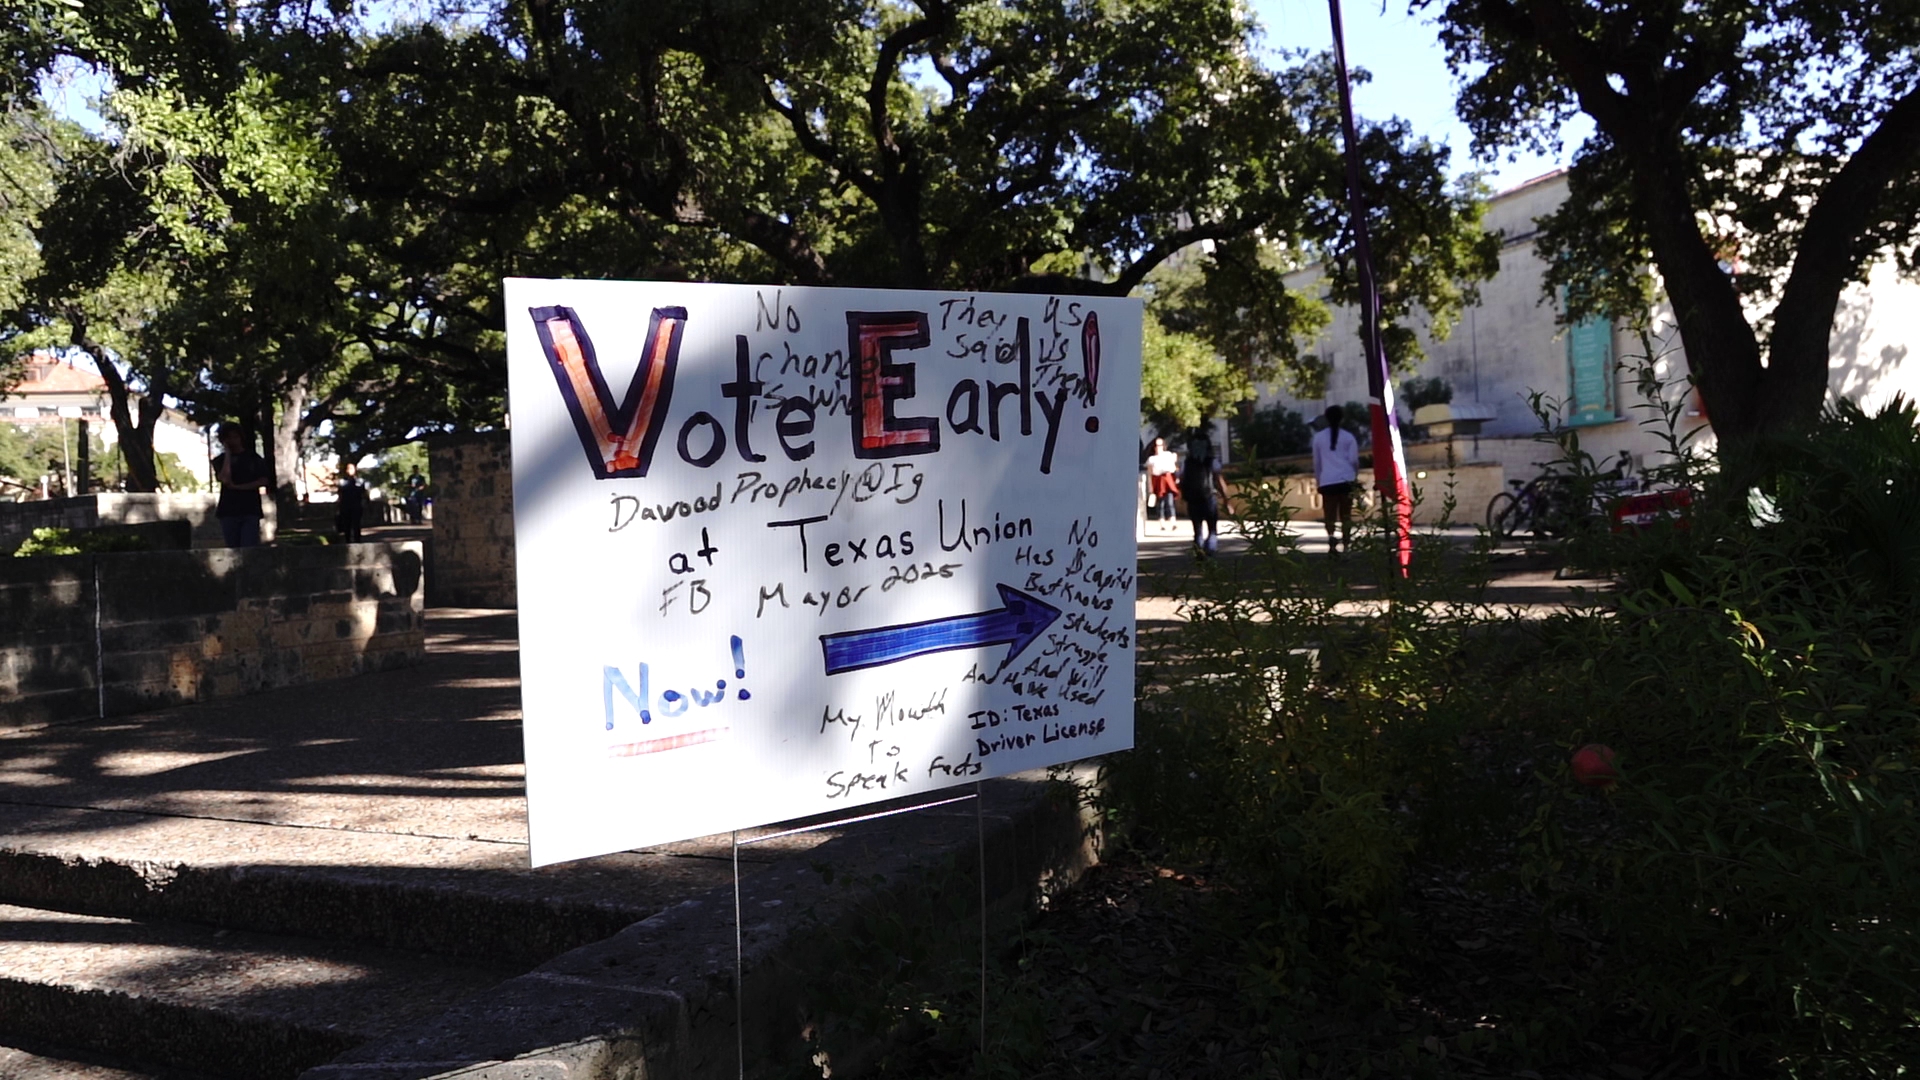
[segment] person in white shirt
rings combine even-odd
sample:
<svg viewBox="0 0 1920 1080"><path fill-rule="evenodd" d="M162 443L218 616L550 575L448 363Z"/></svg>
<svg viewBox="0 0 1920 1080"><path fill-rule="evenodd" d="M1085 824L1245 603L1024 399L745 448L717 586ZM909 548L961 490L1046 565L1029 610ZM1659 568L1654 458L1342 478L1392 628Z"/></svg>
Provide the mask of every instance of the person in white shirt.
<svg viewBox="0 0 1920 1080"><path fill-rule="evenodd" d="M1327 532L1329 554L1337 554L1342 547L1350 546L1353 493L1359 470L1359 453L1357 439L1343 428L1344 410L1338 405L1328 406L1325 413L1326 423L1323 429L1314 433L1311 440L1312 456L1316 483L1322 502L1324 524ZM1335 540L1336 518L1340 525L1340 541Z"/></svg>
<svg viewBox="0 0 1920 1080"><path fill-rule="evenodd" d="M1178 490L1178 458L1175 452L1168 448L1164 438L1155 438L1152 452L1146 460L1149 483L1149 490L1156 521L1169 522L1175 521L1175 496Z"/></svg>

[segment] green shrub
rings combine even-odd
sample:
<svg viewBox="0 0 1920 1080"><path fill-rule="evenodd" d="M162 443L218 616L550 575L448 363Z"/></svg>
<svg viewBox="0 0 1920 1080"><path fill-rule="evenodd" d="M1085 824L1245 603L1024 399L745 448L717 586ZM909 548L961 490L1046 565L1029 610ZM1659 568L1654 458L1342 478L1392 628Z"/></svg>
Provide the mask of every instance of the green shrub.
<svg viewBox="0 0 1920 1080"><path fill-rule="evenodd" d="M1248 459L1270 458L1303 454L1309 451L1312 432L1306 419L1298 412L1278 404L1274 404L1253 411L1247 420L1234 425L1233 431L1238 444L1236 457Z"/></svg>
<svg viewBox="0 0 1920 1080"><path fill-rule="evenodd" d="M54 528L38 528L14 551L16 557L49 556L151 550L151 545L147 539L137 534L121 531Z"/></svg>
<svg viewBox="0 0 1920 1080"><path fill-rule="evenodd" d="M1754 519L1705 460L1681 462L1704 496L1682 525L1620 536L1601 529L1570 537L1564 549L1612 568L1621 584L1609 602L1529 624L1474 603L1475 562L1450 569L1438 548L1420 547L1413 581L1398 583L1360 557L1342 569L1302 558L1269 491L1244 489L1250 558L1200 568L1185 595L1188 623L1143 675L1135 751L1108 762L1106 810L1128 838L1170 858L1207 860L1239 893L1247 954L1241 993L1281 1022L1336 1001L1363 1010L1398 1001L1423 945L1399 914L1408 874L1443 869L1522 884L1536 902L1541 979L1576 989L1563 1002L1519 1001L1507 1019L1557 1034L1545 1042L1577 1046L1625 1023L1724 1074L1901 1077L1920 1053L1920 769L1920 520L1920 413L1899 402L1873 416L1839 405L1806 437L1763 462L1771 513ZM1578 787L1561 761L1587 741L1616 749L1625 779L1610 796ZM1551 1054L1538 1037L1503 1051L1507 1068L1534 1067ZM1494 746L1499 770L1476 766L1462 750ZM1355 549L1385 557L1378 529ZM1589 946L1565 948L1569 928Z"/></svg>
<svg viewBox="0 0 1920 1080"><path fill-rule="evenodd" d="M1607 602L1530 621L1482 603L1485 551L1461 552L1417 536L1414 578L1396 579L1376 520L1340 564L1302 555L1271 487L1241 489L1248 557L1198 562L1178 585L1185 618L1142 650L1135 750L1107 759L1099 800L1114 843L1143 856L1147 874L1205 873L1205 902L1166 908L1192 923L1171 928L1126 911L1113 932L1206 952L1181 978L1222 984L1220 1022L1263 1053L1264 1075L1739 1075L1809 1077L1907 1077L1920 1057L1920 761L1920 621L1914 618L1920 557L1903 524L1920 499L1920 412L1901 404L1873 416L1838 406L1801 445L1773 449L1760 470L1773 510L1753 519L1744 498L1714 492L1713 462L1684 459L1673 475L1708 492L1683 528L1571 537L1620 576ZM1009 1075L1050 1075L1047 993L1074 994L1113 940L1037 946L992 1000L1013 1018L983 1064ZM857 1025L909 1076L911 1052L960 1076L975 1014L939 1015L908 982L849 974L844 993L879 1010ZM1510 953L1531 970L1482 968L1408 913L1467 909L1474 927L1524 931ZM1565 760L1587 741L1617 750L1622 782L1605 795L1574 784ZM892 928L874 955L899 972L933 970L919 932ZM1427 993L1435 980L1465 974L1496 985L1469 998L1485 1009L1448 1016ZM1099 1038L1128 1039L1162 1020L1129 1012ZM941 979L970 991L970 972L954 964ZM1104 1003L1133 996L1104 986Z"/></svg>
<svg viewBox="0 0 1920 1080"><path fill-rule="evenodd" d="M1778 528L1808 548L1791 554L1795 562L1817 562L1844 571L1848 580L1871 586L1878 603L1911 609L1920 602L1920 487L1920 409L1898 397L1873 416L1844 398L1825 412L1812 438L1786 440L1762 451Z"/></svg>
<svg viewBox="0 0 1920 1080"><path fill-rule="evenodd" d="M1865 1075L1894 1075L1897 1062L1919 1060L1912 965L1920 919L1920 819L1914 810L1920 794L1911 766L1919 643L1912 628L1881 613L1838 605L1821 610L1741 608L1780 577L1747 569L1732 551L1721 558L1727 586L1697 595L1674 580L1665 595L1649 589L1626 599L1618 621L1591 620L1567 633L1560 671L1581 674L1561 686L1583 716L1566 741L1600 740L1618 749L1626 777L1602 834L1567 827L1565 804L1547 803L1536 825L1533 872L1551 902L1591 915L1615 935L1609 987L1660 1027L1693 1036L1724 1066L1782 1061L1797 1075L1819 1075L1827 1065Z"/></svg>
<svg viewBox="0 0 1920 1080"><path fill-rule="evenodd" d="M1608 993L1661 1030L1692 1040L1717 1066L1804 1075L1896 1076L1920 1058L1920 1000L1912 963L1920 948L1920 780L1912 759L1920 734L1920 627L1913 622L1916 550L1899 530L1920 498L1920 435L1912 408L1899 405L1874 417L1841 406L1797 449L1767 462L1775 520L1752 523L1743 513L1709 512L1639 565L1614 617L1562 619L1545 684L1574 709L1564 742L1601 741L1617 749L1627 778L1598 821L1579 799L1544 800L1529 839L1532 881L1551 907L1591 917L1611 934L1610 959L1599 977ZM1744 503L1721 497L1718 506L1744 511Z"/></svg>
<svg viewBox="0 0 1920 1080"><path fill-rule="evenodd" d="M1459 735L1467 721L1464 656L1490 612L1460 598L1458 577L1432 571L1395 587L1394 603L1354 609L1360 588L1326 576L1325 564L1306 559L1289 531L1276 489L1262 485L1242 489L1249 558L1208 563L1188 586L1185 627L1142 675L1135 750L1106 763L1105 810L1127 836L1176 858L1210 861L1240 889L1249 907L1247 991L1279 1017L1333 999L1360 1005L1388 1002L1404 992L1395 963L1403 942L1396 915L1408 858L1466 824L1462 817L1425 811L1461 787ZM1355 544L1361 571L1385 578L1388 554L1377 533ZM1426 551L1419 563L1429 569L1448 562L1438 551Z"/></svg>
<svg viewBox="0 0 1920 1080"><path fill-rule="evenodd" d="M1437 376L1430 378L1409 378L1402 383L1400 401L1411 411L1431 404L1449 404L1453 396L1453 388L1445 379Z"/></svg>

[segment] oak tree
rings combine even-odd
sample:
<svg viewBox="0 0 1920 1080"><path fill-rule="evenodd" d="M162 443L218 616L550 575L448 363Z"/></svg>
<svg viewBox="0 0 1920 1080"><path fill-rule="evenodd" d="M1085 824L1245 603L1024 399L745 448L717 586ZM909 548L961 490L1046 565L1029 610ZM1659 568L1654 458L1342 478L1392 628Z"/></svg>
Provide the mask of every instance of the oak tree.
<svg viewBox="0 0 1920 1080"><path fill-rule="evenodd" d="M665 0L646 5L519 0L432 10L420 22L382 23L343 4L210 4L93 0L77 8L47 0L49 17L21 31L36 64L61 56L105 74L107 127L64 174L43 244L54 257L33 311L48 326L79 310L60 306L114 281L146 281L157 306L112 357L134 382L162 386L202 415L242 415L266 431L284 484L302 440L324 431L352 457L437 429L497 424L504 401L502 276L585 276L1126 294L1181 251L1205 268L1194 332L1236 367L1232 386L1308 369L1297 340L1316 326L1321 299L1290 294L1274 265L1324 264L1329 299L1348 300L1353 284L1330 66L1322 59L1270 69L1253 54L1249 21L1233 0ZM1366 126L1362 145L1390 321L1423 306L1443 322L1494 264L1474 193L1447 186L1441 153L1393 122Z"/></svg>
<svg viewBox="0 0 1920 1080"><path fill-rule="evenodd" d="M1555 145L1560 125L1578 111L1592 118L1596 132L1575 153L1565 206L1545 220L1538 248L1551 265L1547 288L1565 291L1565 317L1646 312L1649 280L1636 270L1651 264L1672 310L1717 436L1736 455L1754 440L1804 427L1817 417L1827 391L1830 336L1842 290L1888 256L1912 274L1920 232L1920 4L1865 0L1419 0L1414 7L1436 7L1453 68L1467 80L1457 104L1481 151Z"/></svg>

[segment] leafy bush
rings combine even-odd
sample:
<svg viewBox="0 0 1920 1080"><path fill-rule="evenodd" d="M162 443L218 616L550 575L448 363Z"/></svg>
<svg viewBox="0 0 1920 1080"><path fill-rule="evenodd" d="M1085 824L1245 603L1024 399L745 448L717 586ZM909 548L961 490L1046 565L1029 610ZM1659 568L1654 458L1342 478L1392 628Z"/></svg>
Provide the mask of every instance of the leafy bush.
<svg viewBox="0 0 1920 1080"><path fill-rule="evenodd" d="M1796 1075L1896 1076L1920 1057L1920 999L1911 961L1920 945L1920 777L1911 758L1920 737L1920 632L1912 619L1920 551L1901 530L1920 499L1920 434L1912 407L1898 403L1872 418L1846 404L1830 412L1810 438L1766 461L1776 520L1750 522L1742 500L1725 497L1631 568L1641 581L1625 590L1615 616L1560 619L1546 686L1575 713L1563 733L1568 745L1598 739L1619 751L1627 779L1598 822L1574 800L1544 801L1528 838L1533 883L1551 907L1591 917L1612 936L1611 960L1599 977L1608 993L1661 1030L1692 1040L1715 1065Z"/></svg>
<svg viewBox="0 0 1920 1080"><path fill-rule="evenodd" d="M1901 1077L1920 1059L1920 762L1920 630L1902 516L1920 501L1920 414L1901 403L1872 417L1841 405L1802 446L1779 448L1762 471L1774 512L1756 519L1689 460L1674 476L1710 486L1686 528L1578 538L1623 574L1612 597L1535 621L1482 604L1483 556L1418 536L1413 580L1392 578L1377 524L1339 565L1302 556L1272 489L1242 488L1248 558L1201 561L1178 584L1186 617L1143 652L1135 749L1106 761L1100 801L1119 871L1182 889L1180 902L1138 890L1079 941L1055 933L1089 923L1042 923L992 994L1005 1025L975 1075L1428 1075ZM978 1014L940 1019L909 986L868 979L847 992L885 1002L898 1075L967 1075L960 1052ZM1610 794L1579 787L1564 761L1588 741L1613 747L1623 776ZM904 934L887 961L901 971L925 969ZM957 967L943 976L959 996L973 985ZM901 1036L926 1028L916 1062Z"/></svg>
<svg viewBox="0 0 1920 1080"><path fill-rule="evenodd" d="M1159 432L1178 431L1192 428L1254 396L1255 391L1244 370L1223 360L1203 337L1163 327L1156 318L1147 317L1143 328L1142 413Z"/></svg>
<svg viewBox="0 0 1920 1080"><path fill-rule="evenodd" d="M1267 458L1302 454L1309 451L1312 430L1304 417L1296 411L1276 403L1254 411L1248 419L1233 426L1239 444L1238 458Z"/></svg>
<svg viewBox="0 0 1920 1080"><path fill-rule="evenodd" d="M1236 423L1233 430L1239 447L1236 457L1243 459L1281 457L1309 453L1312 433L1321 426L1320 416L1309 419L1297 411L1276 403L1254 411L1249 419ZM1370 437L1367 408L1363 403L1349 402L1344 405L1343 430L1353 434L1363 447Z"/></svg>
<svg viewBox="0 0 1920 1080"><path fill-rule="evenodd" d="M203 489L198 477L186 467L177 454L165 451L158 451L155 455L155 465L158 479L162 490L174 492L197 492Z"/></svg>
<svg viewBox="0 0 1920 1080"><path fill-rule="evenodd" d="M1406 862L1416 852L1466 821L1424 814L1421 809L1459 787L1459 735L1473 714L1458 707L1465 699L1461 657L1489 611L1458 600L1459 580L1437 572L1398 586L1394 603L1353 614L1354 591L1301 553L1274 488L1242 488L1249 558L1207 564L1186 598L1187 625L1150 670L1143 670L1135 750L1106 763L1105 810L1133 842L1151 845L1168 857L1212 862L1247 898L1251 956L1246 989L1276 1020L1325 1000L1380 1004L1402 993L1394 961L1404 945L1395 921ZM1386 547L1376 535L1356 545L1385 577ZM1423 568L1448 561L1437 549L1420 552Z"/></svg>
<svg viewBox="0 0 1920 1080"><path fill-rule="evenodd" d="M1280 1025L1334 1002L1363 1011L1398 1001L1427 944L1402 915L1410 875L1456 870L1520 885L1533 900L1542 979L1569 988L1567 999L1518 1002L1507 1026L1537 1031L1530 1043L1495 1048L1508 1068L1542 1066L1541 1029L1568 1047L1627 1028L1727 1074L1900 1077L1920 1056L1920 765L1920 539L1920 413L1899 402L1873 417L1842 404L1799 444L1774 450L1764 469L1774 512L1755 520L1698 460L1686 466L1706 494L1683 527L1569 538L1621 575L1613 600L1529 624L1471 602L1473 573L1428 573L1373 596L1300 557L1269 494L1247 489L1250 559L1202 567L1186 598L1189 623L1143 679L1135 751L1108 763L1107 812L1131 841L1173 859L1204 860L1240 897L1247 958L1240 992ZM1536 765L1590 741L1614 747L1625 778L1607 797L1577 786L1565 765ZM1463 747L1504 746L1507 764L1481 769ZM1438 550L1421 550L1416 568L1444 561Z"/></svg>
<svg viewBox="0 0 1920 1080"><path fill-rule="evenodd" d="M1451 402L1453 395L1453 388L1445 379L1438 377L1430 378L1409 378L1402 383L1400 400L1409 410L1416 410L1429 404L1446 404Z"/></svg>
<svg viewBox="0 0 1920 1080"><path fill-rule="evenodd" d="M16 557L49 556L151 550L151 544L142 536L124 531L53 528L38 528L13 552Z"/></svg>
<svg viewBox="0 0 1920 1080"><path fill-rule="evenodd" d="M1809 549L1790 553L1796 561L1811 559L1845 572L1848 580L1870 585L1879 603L1908 607L1920 602L1920 497L1920 409L1898 396L1878 413L1869 416L1854 403L1843 399L1827 410L1811 439L1793 439L1763 449L1763 461L1781 531Z"/></svg>
<svg viewBox="0 0 1920 1080"><path fill-rule="evenodd" d="M361 478L366 484L381 491L390 502L398 503L404 500L408 491L408 478L416 473L431 482L430 457L426 444L423 440L389 447L379 453L376 463L362 472Z"/></svg>

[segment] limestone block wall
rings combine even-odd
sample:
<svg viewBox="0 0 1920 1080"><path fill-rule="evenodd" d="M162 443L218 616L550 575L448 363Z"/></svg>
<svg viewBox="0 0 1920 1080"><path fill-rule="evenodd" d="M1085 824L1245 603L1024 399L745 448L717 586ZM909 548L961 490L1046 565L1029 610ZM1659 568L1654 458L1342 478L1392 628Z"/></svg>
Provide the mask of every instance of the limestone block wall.
<svg viewBox="0 0 1920 1080"><path fill-rule="evenodd" d="M0 729L30 726L73 717L98 715L96 627L97 593L92 556L23 559L0 556L0 710Z"/></svg>
<svg viewBox="0 0 1920 1080"><path fill-rule="evenodd" d="M423 551L418 542L128 553L0 560L0 702L0 728L110 716L384 670L419 663L425 654Z"/></svg>
<svg viewBox="0 0 1920 1080"><path fill-rule="evenodd" d="M1505 469L1498 462L1473 462L1448 465L1443 461L1422 461L1409 447L1409 475L1417 496L1413 521L1418 525L1437 524L1445 513L1445 502L1450 492L1455 502L1449 523L1468 526L1484 523L1486 507L1494 494L1505 488ZM1264 482L1281 485L1281 503L1294 511L1294 522L1312 526L1322 520L1322 503L1312 476L1305 472L1265 478ZM1370 500L1372 481L1371 466L1363 462L1360 480L1365 500ZM1305 466L1310 469L1310 458Z"/></svg>
<svg viewBox="0 0 1920 1080"><path fill-rule="evenodd" d="M511 452L508 431L431 437L428 441L433 493L431 603L437 606L512 608L517 606L513 517Z"/></svg>
<svg viewBox="0 0 1920 1080"><path fill-rule="evenodd" d="M211 493L99 493L85 496L17 503L0 501L0 555L11 554L34 529L52 527L74 529L164 521L187 521L192 525L191 541L194 548L218 548L224 543L215 511L218 495ZM262 532L263 540L271 540L276 532L276 509L271 500L266 500Z"/></svg>
<svg viewBox="0 0 1920 1080"><path fill-rule="evenodd" d="M1409 475L1418 497L1414 514L1414 523L1424 525L1438 523L1446 511L1445 504L1450 494L1454 502L1450 524L1468 526L1485 524L1487 507L1493 496L1505 488L1505 469L1496 462L1476 462L1456 464L1409 462Z"/></svg>
<svg viewBox="0 0 1920 1080"><path fill-rule="evenodd" d="M1321 502L1311 474L1296 473L1272 478L1269 482L1280 484L1282 496L1281 503L1294 512L1294 520L1304 522L1318 521L1321 514Z"/></svg>

